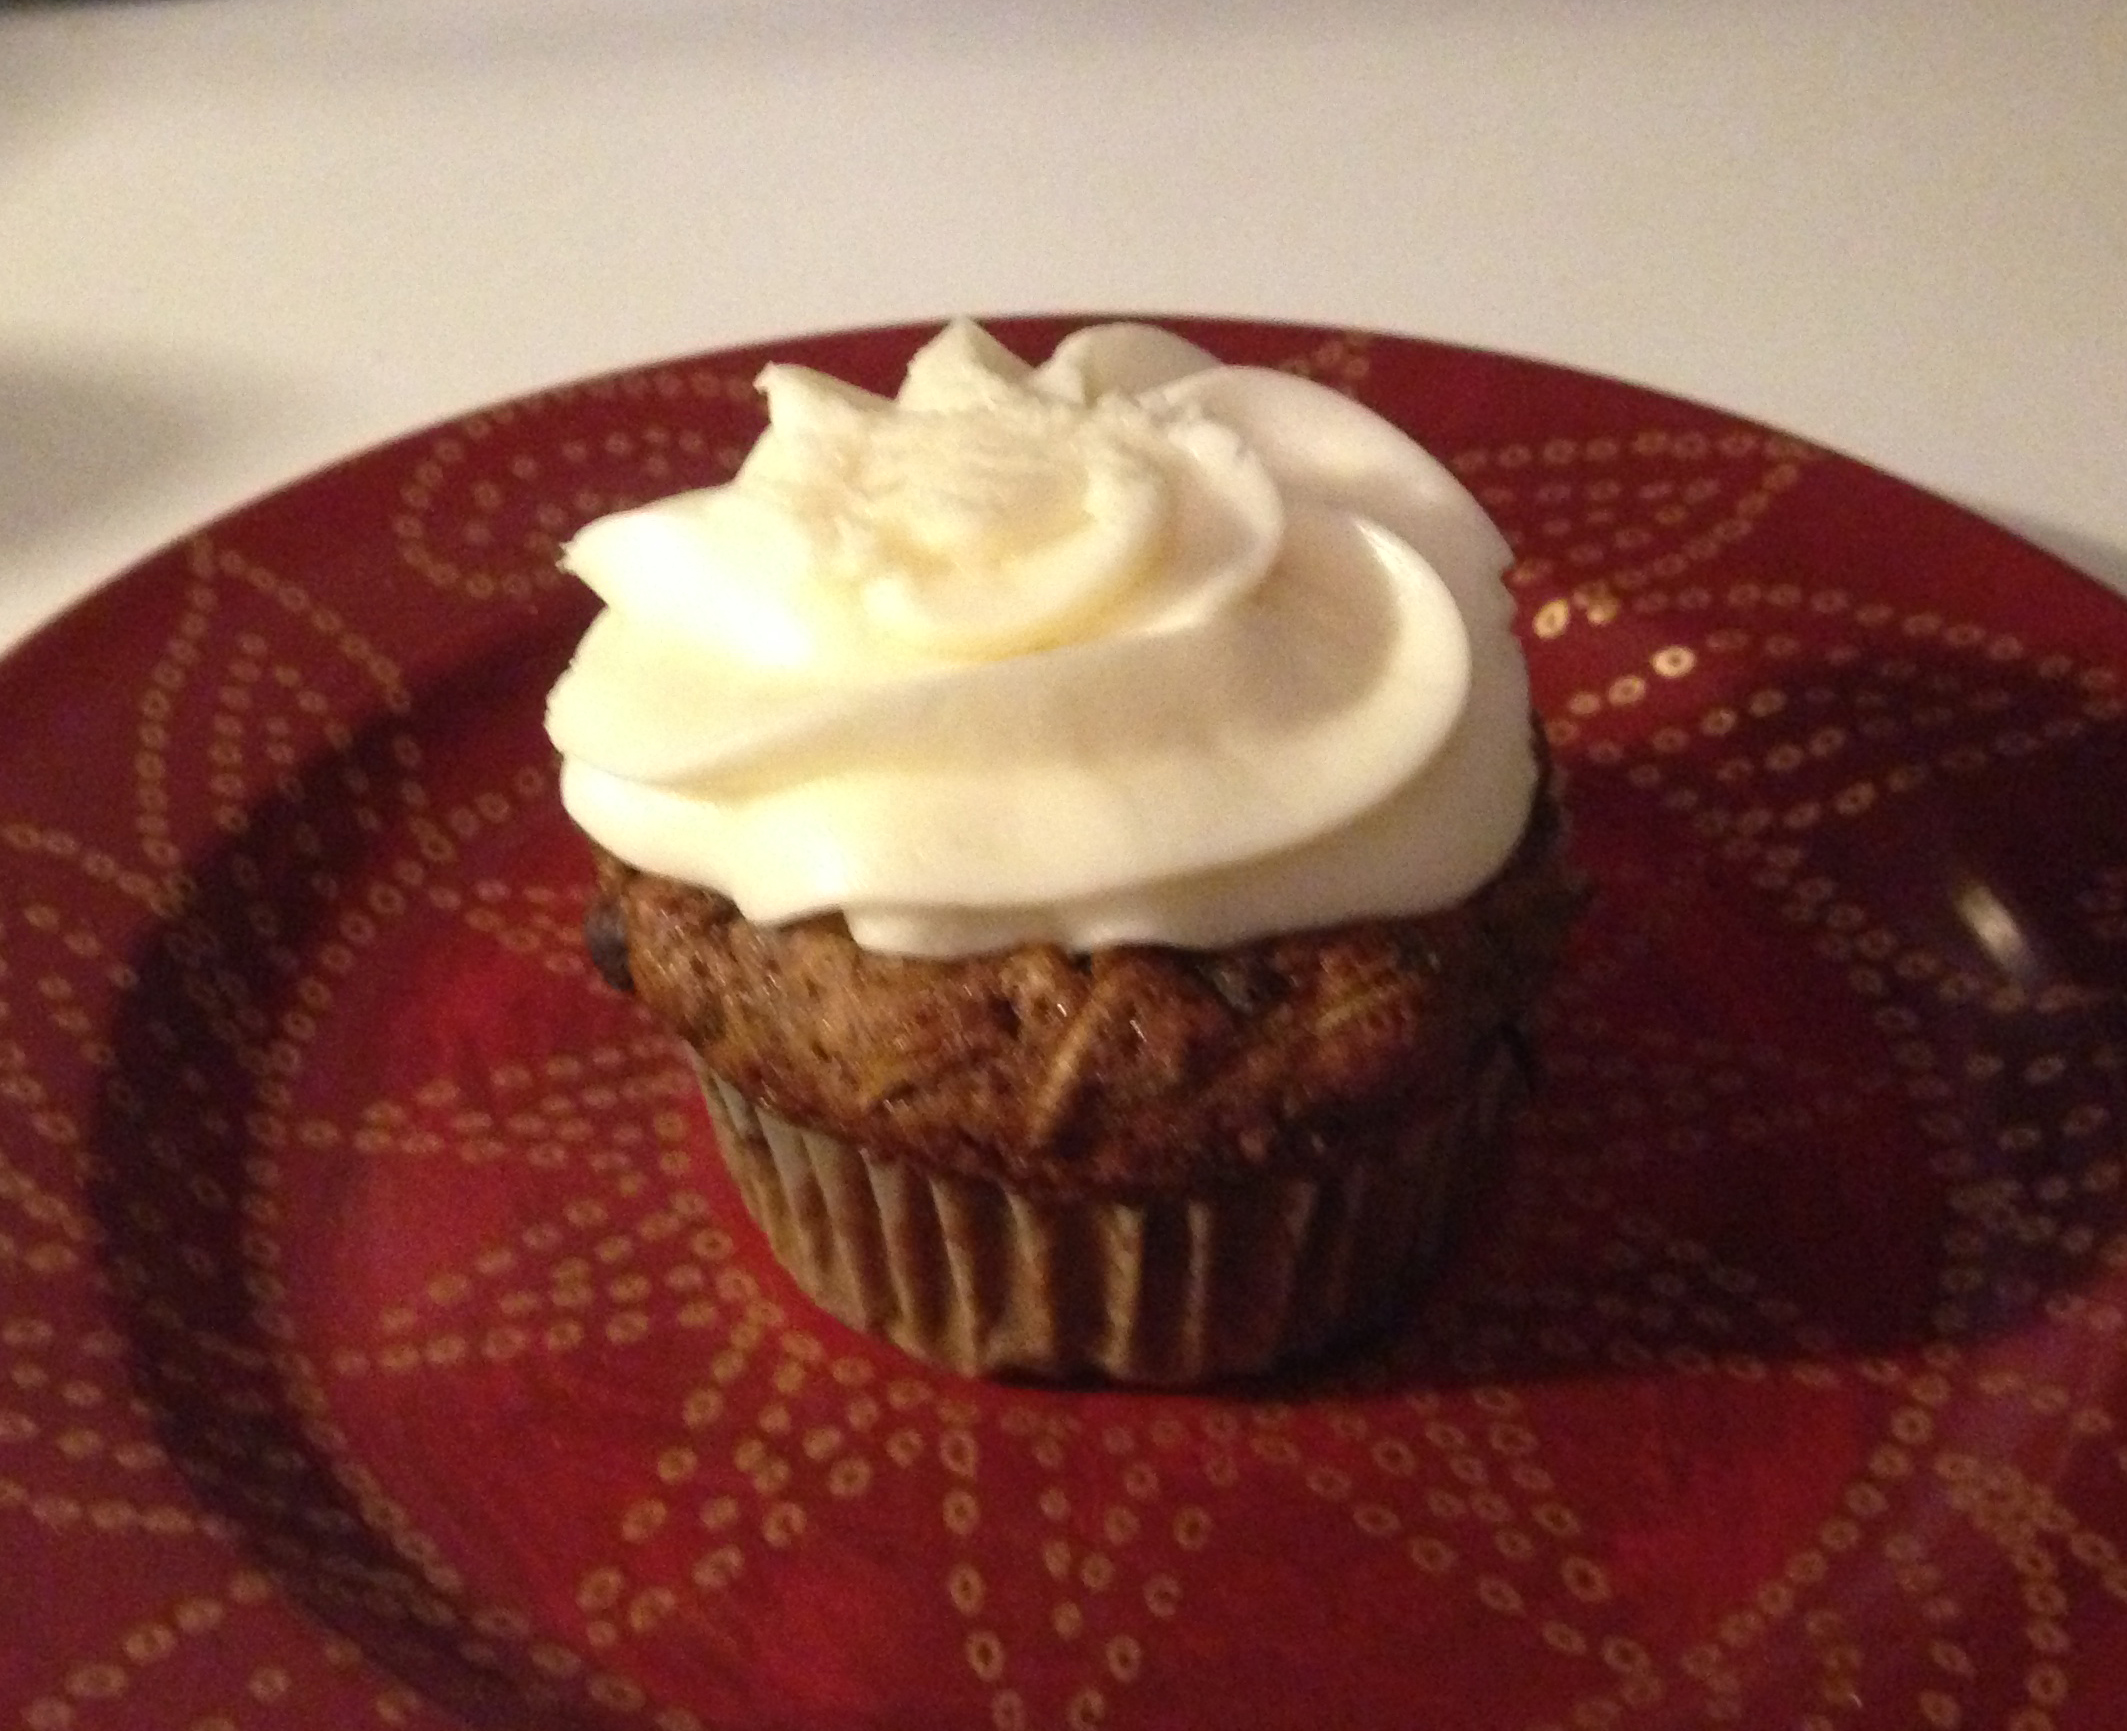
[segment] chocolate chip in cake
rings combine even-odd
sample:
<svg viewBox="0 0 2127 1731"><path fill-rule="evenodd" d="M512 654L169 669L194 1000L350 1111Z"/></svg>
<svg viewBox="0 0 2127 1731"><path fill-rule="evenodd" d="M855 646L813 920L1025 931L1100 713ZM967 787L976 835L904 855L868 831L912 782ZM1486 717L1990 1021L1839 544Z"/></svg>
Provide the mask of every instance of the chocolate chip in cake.
<svg viewBox="0 0 2127 1731"><path fill-rule="evenodd" d="M584 938L589 955L601 976L617 990L631 993L634 989L624 920L618 902L601 896L591 903L583 922Z"/></svg>

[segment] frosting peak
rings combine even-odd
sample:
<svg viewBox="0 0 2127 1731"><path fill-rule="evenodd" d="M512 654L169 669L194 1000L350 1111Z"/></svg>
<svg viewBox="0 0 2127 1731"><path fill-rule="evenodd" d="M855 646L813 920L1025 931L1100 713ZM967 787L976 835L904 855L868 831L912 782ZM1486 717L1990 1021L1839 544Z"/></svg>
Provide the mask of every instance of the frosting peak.
<svg viewBox="0 0 2127 1731"><path fill-rule="evenodd" d="M772 425L733 483L698 502L705 519L734 509L798 528L812 585L851 606L882 648L953 659L993 659L1063 645L1148 579L1169 551L1179 494L1194 489L1226 522L1210 551L1228 567L1222 584L1243 587L1259 579L1277 545L1281 517L1275 486L1245 450L1207 423L1171 414L1165 427L1144 406L1122 396L1075 404L971 366L964 379L932 360L917 389L892 402L853 390L806 368L771 366L760 378Z"/></svg>
<svg viewBox="0 0 2127 1731"><path fill-rule="evenodd" d="M793 365L760 376L771 424L731 482L596 521L571 541L563 560L607 602L548 705L569 810L589 833L640 867L712 886L764 922L840 908L860 943L937 954L1026 941L1209 943L1458 900L1502 863L1520 829L1534 784L1524 678L1501 585L1505 545L1461 487L1400 432L1337 393L1287 375L1230 367L1152 326L1081 330L1036 369L962 321L920 351L892 400Z"/></svg>

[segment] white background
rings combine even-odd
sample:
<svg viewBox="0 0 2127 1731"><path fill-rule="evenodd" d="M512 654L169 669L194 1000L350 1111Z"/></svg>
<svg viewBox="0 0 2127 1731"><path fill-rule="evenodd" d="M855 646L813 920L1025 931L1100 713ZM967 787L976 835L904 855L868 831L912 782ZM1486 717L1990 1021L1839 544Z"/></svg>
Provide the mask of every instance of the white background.
<svg viewBox="0 0 2127 1731"><path fill-rule="evenodd" d="M152 0L0 4L0 647L141 554L249 496L356 448L493 399L616 365L819 328L980 312L1120 309L1241 314L1392 329L1532 354L1702 398L1845 450L1991 514L2127 589L2127 8L2104 0L1075 0Z"/></svg>

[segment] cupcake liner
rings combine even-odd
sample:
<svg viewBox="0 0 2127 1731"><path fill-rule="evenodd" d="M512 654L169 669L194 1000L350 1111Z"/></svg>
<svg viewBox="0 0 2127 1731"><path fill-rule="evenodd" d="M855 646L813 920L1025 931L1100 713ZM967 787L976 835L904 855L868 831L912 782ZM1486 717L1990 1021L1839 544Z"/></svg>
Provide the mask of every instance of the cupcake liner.
<svg viewBox="0 0 2127 1731"><path fill-rule="evenodd" d="M1169 1195L1116 1197L1031 1195L988 1180L890 1162L769 1112L698 1064L721 1152L748 1209L783 1265L816 1303L849 1325L885 1338L915 1357L962 1374L1103 1375L1124 1382L1182 1385L1257 1373L1316 1355L1384 1323L1440 1250L1462 1175L1492 1142L1521 1074L1508 1041L1490 1047L1455 1100L1423 1110L1383 1149L1370 1148L1322 1173L1262 1175Z"/></svg>

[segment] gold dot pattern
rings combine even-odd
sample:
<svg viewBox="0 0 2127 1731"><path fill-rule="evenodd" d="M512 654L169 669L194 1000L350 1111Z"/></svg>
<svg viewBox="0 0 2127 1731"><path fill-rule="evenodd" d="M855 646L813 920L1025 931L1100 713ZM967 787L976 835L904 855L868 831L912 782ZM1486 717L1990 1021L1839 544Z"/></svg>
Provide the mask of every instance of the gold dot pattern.
<svg viewBox="0 0 2127 1731"><path fill-rule="evenodd" d="M755 398L751 375L708 366L663 369L571 385L469 417L425 442L400 485L390 531L402 564L429 582L478 602L524 602L565 582L554 561L568 532L591 518L691 485L708 484L733 470L742 448L729 438L715 439L698 424L702 408L749 410Z"/></svg>
<svg viewBox="0 0 2127 1731"><path fill-rule="evenodd" d="M0 775L0 1553L38 1584L37 1640L0 1644L0 1717L32 1727L545 1723L687 1731L760 1722L1014 1727L1483 1721L1527 1730L1786 1723L1811 1727L2104 1725L2127 1626L2127 869L2090 812L2127 769L2125 630L2035 556L1794 440L1539 369L1355 334L1242 327L1213 338L1405 414L1503 523L1544 724L1597 899L1540 1030L1544 1083L1435 1288L1377 1346L1278 1388L1183 1396L963 1384L820 1316L777 1271L718 1168L685 1068L626 1000L600 985L579 941L586 861L557 810L538 703L586 617L557 545L590 515L726 473L751 435L754 362L659 367L506 405L368 458L194 538L134 582L71 764ZM0 681L0 713L48 761L62 749L35 667ZM846 338L828 362L884 384L911 337Z"/></svg>

